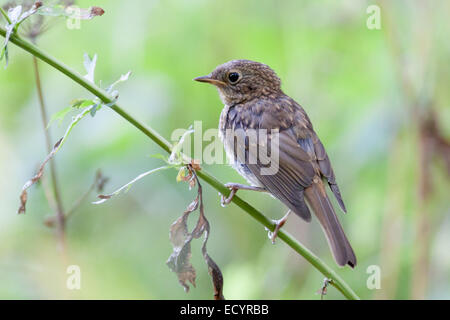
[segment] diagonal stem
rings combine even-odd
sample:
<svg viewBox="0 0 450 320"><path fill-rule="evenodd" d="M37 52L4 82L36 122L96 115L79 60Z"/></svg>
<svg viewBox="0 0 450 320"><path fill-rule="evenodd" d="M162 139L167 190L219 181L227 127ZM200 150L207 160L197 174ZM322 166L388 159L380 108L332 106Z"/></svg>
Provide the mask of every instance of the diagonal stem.
<svg viewBox="0 0 450 320"><path fill-rule="evenodd" d="M70 78L96 96L106 104L110 104L114 101L112 97L108 95L106 91L100 88L87 80L78 73L49 55L41 49L29 42L14 34L11 36L10 41L61 72ZM283 230L279 230L278 237L303 257L327 278L332 280L329 282L335 287L348 299L359 299L358 296L338 274L292 236ZM116 103L111 106L113 110L138 129L152 140L168 153L171 153L172 145L156 131L133 117ZM275 223L274 223L260 212L240 197L235 196L232 201L261 224L273 232L275 228ZM219 181L204 169L197 172L198 176L203 180L222 194L228 195L230 191L224 184ZM0 34L5 38L6 30L2 27L0 27Z"/></svg>

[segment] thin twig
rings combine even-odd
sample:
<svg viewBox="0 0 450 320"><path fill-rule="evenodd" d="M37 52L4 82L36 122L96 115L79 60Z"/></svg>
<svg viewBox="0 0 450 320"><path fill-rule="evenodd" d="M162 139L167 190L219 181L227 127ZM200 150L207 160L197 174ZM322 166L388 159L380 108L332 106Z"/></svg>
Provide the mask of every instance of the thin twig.
<svg viewBox="0 0 450 320"><path fill-rule="evenodd" d="M97 186L99 181L98 180L98 176L97 174L94 181L91 185L86 192L79 197L74 203L70 209L68 210L67 211L65 215L65 220L67 221L71 216L85 201L89 195Z"/></svg>
<svg viewBox="0 0 450 320"><path fill-rule="evenodd" d="M9 41L30 53L61 72L93 94L106 104L111 104L115 100L107 92L96 85L88 81L77 72L73 70L31 43L16 35L12 35ZM278 237L294 250L301 255L312 265L326 277L333 280L331 284L335 287L348 299L359 299L359 297L339 275L318 257L305 247L292 236L283 230L279 230ZM156 131L130 115L116 103L109 107L147 136L163 149L170 154L172 150L172 145ZM275 229L275 224L269 219L256 209L238 196L235 196L232 201L265 227L272 231ZM205 170L197 171L197 175L203 180L222 194L227 196L230 191L226 186ZM6 30L2 27L0 27L0 34L5 38Z"/></svg>

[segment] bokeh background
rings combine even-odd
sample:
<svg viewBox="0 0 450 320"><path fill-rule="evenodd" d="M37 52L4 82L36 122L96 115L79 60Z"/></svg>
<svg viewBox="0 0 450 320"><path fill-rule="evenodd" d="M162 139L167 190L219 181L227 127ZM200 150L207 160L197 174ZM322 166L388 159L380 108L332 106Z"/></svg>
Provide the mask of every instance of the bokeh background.
<svg viewBox="0 0 450 320"><path fill-rule="evenodd" d="M121 106L168 138L175 128L187 128L196 120L202 121L204 129L216 127L222 106L215 89L192 81L194 77L209 73L215 66L232 59L244 58L264 62L277 71L283 82L283 89L306 109L331 158L349 213L339 215L359 260L356 269L343 268L337 271L363 299L450 299L450 217L449 194L450 80L449 1L367 1L167 0L99 1L76 1L80 7L101 6L106 14L89 21L81 21L81 29L69 30L64 18L46 18L47 31L37 38L38 45L74 69L83 72L83 53L98 54L96 80L106 86L128 71L133 71L131 78L119 86ZM11 299L208 299L212 298L212 286L201 253L201 241L193 241L192 260L197 272L197 287L186 294L165 263L172 251L168 236L169 228L196 195L183 183L176 183L176 170L159 172L135 184L129 192L96 207L90 203L97 198L93 191L67 222L66 238L67 248L66 259L60 252L55 230L44 225L45 218L54 214L44 192L52 193L48 167L41 183L30 188L27 215L17 215L20 191L25 181L34 175L46 152L32 58L28 53L10 44L10 64L0 74L0 298ZM224 276L224 296L229 299L318 299L323 276L281 241L271 244L263 227L234 205L222 208L216 191L204 183L205 211L211 225L209 252L221 268ZM104 192L112 191L141 173L163 163L149 155L163 152L150 140L112 111L104 107L94 118L88 117L78 124L55 159L62 200L66 211L91 186L97 168L110 178ZM51 67L39 63L45 102L50 115L66 107L76 98L93 98L90 94ZM333 268L337 269L317 220L308 225L292 215L285 228ZM279 202L265 195L242 191L241 195L270 218L280 218L287 210ZM207 169L223 182L245 182L227 165L204 165ZM81 269L81 290L67 290L67 264L79 265ZM368 30L366 8L374 3L381 8L381 30ZM381 290L367 288L367 267L377 265L381 271ZM49 128L54 141L62 136L70 120L70 115L59 126L56 122ZM330 287L326 299L343 299L336 289Z"/></svg>

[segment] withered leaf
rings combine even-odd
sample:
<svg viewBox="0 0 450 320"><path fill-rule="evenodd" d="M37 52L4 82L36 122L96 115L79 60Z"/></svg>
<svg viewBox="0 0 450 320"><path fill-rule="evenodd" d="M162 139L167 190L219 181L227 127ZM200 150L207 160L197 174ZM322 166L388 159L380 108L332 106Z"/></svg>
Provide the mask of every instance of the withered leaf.
<svg viewBox="0 0 450 320"><path fill-rule="evenodd" d="M190 204L187 208L185 212L186 213L190 213L196 210L197 210L199 203L199 197L197 194L197 196Z"/></svg>
<svg viewBox="0 0 450 320"><path fill-rule="evenodd" d="M105 13L104 9L101 8L96 6L94 6L89 9L91 9L90 12L90 17L88 18L92 18L96 16L101 16Z"/></svg>
<svg viewBox="0 0 450 320"><path fill-rule="evenodd" d="M39 181L43 174L44 168L48 161L50 161L62 146L71 132L74 127L78 123L87 115L89 111L89 107L87 107L80 113L71 119L72 121L67 128L64 135L54 146L51 152L49 153L40 167L37 174L32 178L26 182L22 189L22 192L20 196L21 204L18 210L18 213L25 213L26 207L27 195L26 193L28 188L38 181Z"/></svg>
<svg viewBox="0 0 450 320"><path fill-rule="evenodd" d="M19 214L24 213L26 212L27 194L27 189L40 180L41 176L42 177L45 166L53 157L58 150L59 147L63 139L62 137L54 146L52 150L47 156L41 165L36 175L29 180L25 183L22 189L22 192L20 196L20 201L21 203L19 208L18 211Z"/></svg>
<svg viewBox="0 0 450 320"><path fill-rule="evenodd" d="M208 271L212 279L214 291L214 299L217 300L225 300L224 296L223 295L223 276L219 267L218 266L208 254L206 250L206 242L204 242L204 244L202 248L203 255L206 262L208 266Z"/></svg>
<svg viewBox="0 0 450 320"><path fill-rule="evenodd" d="M204 214L203 204L201 201L200 206L200 214L198 222L196 227L193 232L195 237L196 236L200 237L201 233L204 233L204 239L202 247L202 253L205 261L208 267L208 271L212 279L214 291L214 300L225 300L223 293L223 276L219 267L209 255L207 251L207 242L209 238L210 230L210 226L209 222Z"/></svg>
<svg viewBox="0 0 450 320"><path fill-rule="evenodd" d="M187 219L190 213L197 209L198 201L198 196L188 207L181 217L178 218L172 225L170 229L170 240L173 246L173 252L168 259L167 264L171 270L177 274L180 283L188 293L189 289L188 281L195 287L196 272L190 261L191 257L191 246L190 244L193 238L191 233L189 235L187 224Z"/></svg>
<svg viewBox="0 0 450 320"><path fill-rule="evenodd" d="M196 159L191 159L191 163L190 164L192 168L192 169L197 171L201 170L200 161Z"/></svg>
<svg viewBox="0 0 450 320"><path fill-rule="evenodd" d="M26 190L23 190L20 196L20 201L21 203L18 211L19 215L21 213L25 213L26 209L26 204L28 196Z"/></svg>
<svg viewBox="0 0 450 320"><path fill-rule="evenodd" d="M223 300L223 277L220 269L209 255L206 246L209 236L210 230L210 226L204 212L202 193L202 188L199 182L194 169L190 166L188 169L193 178L189 181L196 181L198 186L198 191L197 196L186 209L182 216L177 219L172 225L170 229L170 237L173 247L173 251L167 262L170 269L177 274L180 283L184 288L187 293L189 290L188 281L195 287L196 272L190 261L191 257L191 243L192 239L199 238L204 235L202 250L203 257L208 267L208 271L212 279L214 290L214 299L219 300ZM187 220L190 214L199 208L199 215L196 226L190 234L187 226Z"/></svg>
<svg viewBox="0 0 450 320"><path fill-rule="evenodd" d="M101 199L108 199L112 198L112 195L98 195L98 198Z"/></svg>

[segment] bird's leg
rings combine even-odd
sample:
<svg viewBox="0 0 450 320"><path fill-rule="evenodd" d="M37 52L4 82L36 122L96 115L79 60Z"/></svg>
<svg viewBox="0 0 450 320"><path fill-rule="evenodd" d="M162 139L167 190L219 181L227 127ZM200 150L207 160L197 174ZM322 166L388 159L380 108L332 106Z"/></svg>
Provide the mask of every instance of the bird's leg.
<svg viewBox="0 0 450 320"><path fill-rule="evenodd" d="M273 245L274 243L279 231L283 226L286 222L291 212L291 210L289 210L281 219L277 220L273 220L273 221L276 225L274 230L270 237Z"/></svg>
<svg viewBox="0 0 450 320"><path fill-rule="evenodd" d="M266 189L265 189L261 187L251 186L235 183L228 183L224 185L231 190L229 196L225 198L225 196L221 195L221 202L222 206L224 206L230 203L238 190L248 190L262 192L266 192Z"/></svg>

